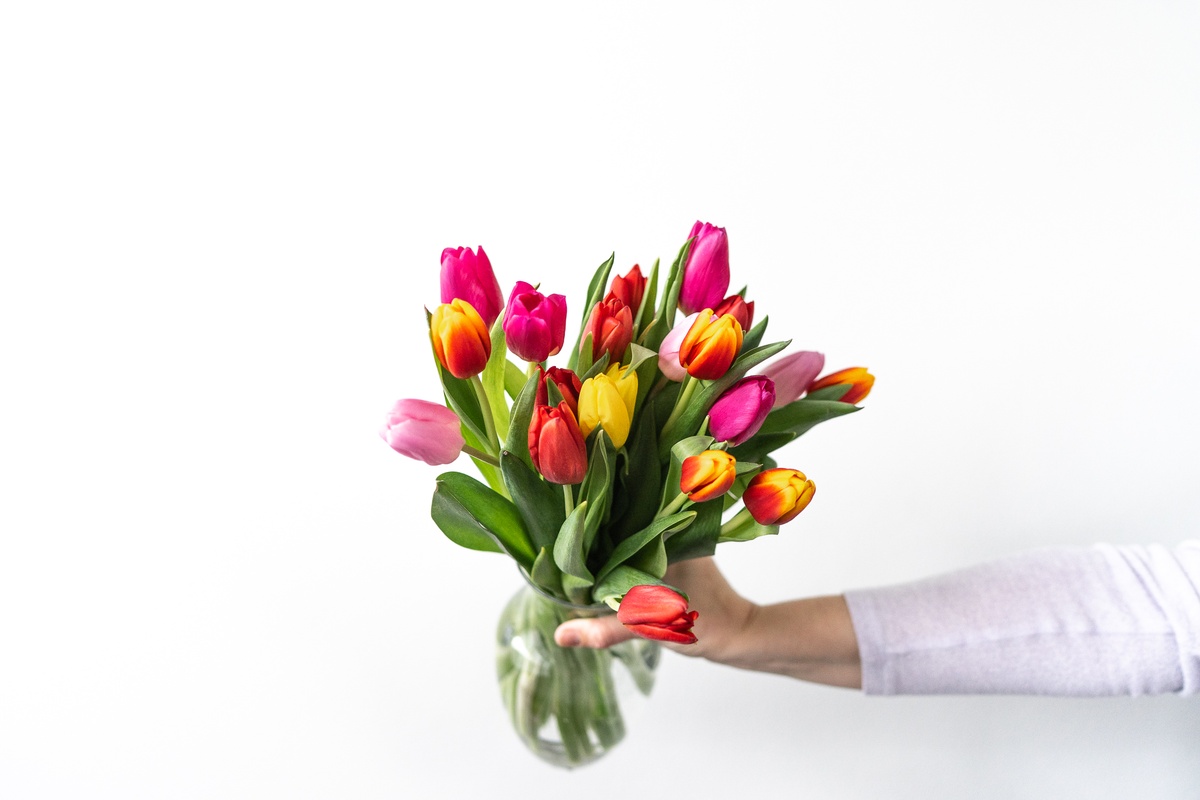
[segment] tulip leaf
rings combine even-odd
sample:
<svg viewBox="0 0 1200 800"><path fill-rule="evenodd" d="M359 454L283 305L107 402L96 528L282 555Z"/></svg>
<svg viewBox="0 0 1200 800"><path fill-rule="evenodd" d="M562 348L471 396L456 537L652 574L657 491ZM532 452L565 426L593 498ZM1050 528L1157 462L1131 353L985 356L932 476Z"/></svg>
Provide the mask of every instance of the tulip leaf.
<svg viewBox="0 0 1200 800"><path fill-rule="evenodd" d="M765 333L768 324L769 316L764 315L760 321L744 334L742 346L742 352L748 352L753 350L759 346Z"/></svg>
<svg viewBox="0 0 1200 800"><path fill-rule="evenodd" d="M589 285L587 302L583 309L580 331L569 359L568 367L579 374L577 367L581 354L581 346L584 336L584 330L590 318L592 310L597 303L604 297L609 275L615 259L615 252L607 260L598 267ZM587 353L591 352L590 346Z"/></svg>
<svg viewBox="0 0 1200 800"><path fill-rule="evenodd" d="M660 578L664 576L669 565L665 547L665 537L661 535L655 537L642 548L639 552L629 559L628 565Z"/></svg>
<svg viewBox="0 0 1200 800"><path fill-rule="evenodd" d="M628 559L635 555L648 543L656 537L661 537L665 534L673 533L691 524L697 515L696 511L689 510L670 515L654 521L650 525L625 539L618 545L602 568L597 573L597 583L601 582L615 569Z"/></svg>
<svg viewBox="0 0 1200 800"><path fill-rule="evenodd" d="M525 524L535 548L552 548L556 537L564 521L565 513L561 491L539 477L529 465L517 456L507 451L502 451L500 458L502 475L511 497Z"/></svg>
<svg viewBox="0 0 1200 800"><path fill-rule="evenodd" d="M657 288L660 259L656 259L648 277L643 295L641 306L637 311L637 316L634 322L635 341L639 336L646 328L652 320L657 300Z"/></svg>
<svg viewBox="0 0 1200 800"><path fill-rule="evenodd" d="M718 498L691 506L697 515L692 524L666 539L666 548L669 561L673 563L694 558L714 555L720 533L723 505Z"/></svg>
<svg viewBox="0 0 1200 800"><path fill-rule="evenodd" d="M505 359L504 385L506 393L514 400L518 397L527 379L527 375L520 367L510 360Z"/></svg>
<svg viewBox="0 0 1200 800"><path fill-rule="evenodd" d="M536 400L538 379L536 374L528 378L513 404L509 426L503 449L510 454L519 458L532 468L533 464L529 451L528 434Z"/></svg>
<svg viewBox="0 0 1200 800"><path fill-rule="evenodd" d="M832 385L807 393L804 399L813 400L840 401L853 387L853 383L840 383Z"/></svg>
<svg viewBox="0 0 1200 800"><path fill-rule="evenodd" d="M581 382L605 372L610 360L609 354L605 351L593 364L588 358L588 366L584 372L578 373Z"/></svg>
<svg viewBox="0 0 1200 800"><path fill-rule="evenodd" d="M533 566L535 552L518 511L512 502L473 478L462 473L448 472L438 476L430 515L446 536L461 546L478 550L499 550L507 553L527 570Z"/></svg>
<svg viewBox="0 0 1200 800"><path fill-rule="evenodd" d="M663 508L676 499L680 493L682 462L691 456L696 455L712 447L715 440L710 436L693 436L678 441L670 448L670 465L662 490L662 496L659 508Z"/></svg>
<svg viewBox="0 0 1200 800"><path fill-rule="evenodd" d="M597 601L608 603L623 597L633 587L639 585L666 585L663 581L649 574L626 565L621 565L612 570L603 581L598 582L591 591Z"/></svg>
<svg viewBox="0 0 1200 800"><path fill-rule="evenodd" d="M562 577L562 581L565 593L569 602L575 603L581 605L587 605L592 603L592 592L591 594L592 581L587 579L582 579L572 575L563 573Z"/></svg>
<svg viewBox="0 0 1200 800"><path fill-rule="evenodd" d="M678 299L682 282L683 271L693 239L689 239L682 247L669 272L666 282L666 290L660 300L656 316L641 337L641 343L647 348L658 351L662 342L673 326L678 305Z"/></svg>
<svg viewBox="0 0 1200 800"><path fill-rule="evenodd" d="M481 379L496 431L501 434L509 430L509 409L505 395L505 387L506 367L508 363L505 336L502 326L503 317L499 317L493 325L491 332L491 355L481 375Z"/></svg>
<svg viewBox="0 0 1200 800"><path fill-rule="evenodd" d="M584 521L589 508L586 500L578 504L564 522L556 538L553 549L554 561L558 568L568 575L572 575L591 584L593 578L586 565L586 553L584 545Z"/></svg>
<svg viewBox="0 0 1200 800"><path fill-rule="evenodd" d="M563 596L562 574L553 560L552 552L547 547L542 547L539 552L529 573L530 580L538 587L556 596Z"/></svg>
<svg viewBox="0 0 1200 800"><path fill-rule="evenodd" d="M657 429L654 403L648 403L643 406L625 446L625 455L623 466L618 475L621 486L620 496L626 501L618 516L614 500L613 522L610 528L617 531L637 531L652 521L658 509L662 475L657 456Z"/></svg>
<svg viewBox="0 0 1200 800"><path fill-rule="evenodd" d="M585 523L584 550L590 553L599 529L608 516L611 505L615 466L615 449L610 438L601 427L592 438L591 457L586 476L580 488L580 496L588 502L588 511Z"/></svg>
<svg viewBox="0 0 1200 800"><path fill-rule="evenodd" d="M746 518L733 528L721 531L717 543L750 541L762 536L779 534L780 525L762 525L747 514Z"/></svg>
<svg viewBox="0 0 1200 800"><path fill-rule="evenodd" d="M821 422L861 410L858 406L831 400L818 400L807 397L788 404L771 412L767 417L755 438L761 435L787 432L799 436Z"/></svg>

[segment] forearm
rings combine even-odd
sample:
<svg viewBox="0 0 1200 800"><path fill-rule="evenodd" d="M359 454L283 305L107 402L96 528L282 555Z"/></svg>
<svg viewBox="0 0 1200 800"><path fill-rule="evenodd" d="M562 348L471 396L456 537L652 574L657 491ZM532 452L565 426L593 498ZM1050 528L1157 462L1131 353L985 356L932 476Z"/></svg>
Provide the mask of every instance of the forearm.
<svg viewBox="0 0 1200 800"><path fill-rule="evenodd" d="M766 606L749 605L743 626L724 646L705 654L709 659L739 668L780 674L811 682L847 688L860 688L861 670L858 647L851 618L844 598L839 595L800 599Z"/></svg>

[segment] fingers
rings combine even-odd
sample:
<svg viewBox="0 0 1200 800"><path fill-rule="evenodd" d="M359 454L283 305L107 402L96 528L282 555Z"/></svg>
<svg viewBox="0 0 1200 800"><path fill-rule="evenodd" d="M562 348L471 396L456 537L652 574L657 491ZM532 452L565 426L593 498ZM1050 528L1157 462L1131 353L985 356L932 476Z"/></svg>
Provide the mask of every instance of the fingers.
<svg viewBox="0 0 1200 800"><path fill-rule="evenodd" d="M591 648L605 648L636 637L614 616L606 616L601 618L572 620L562 623L555 631L555 641L559 646L566 647L581 646Z"/></svg>

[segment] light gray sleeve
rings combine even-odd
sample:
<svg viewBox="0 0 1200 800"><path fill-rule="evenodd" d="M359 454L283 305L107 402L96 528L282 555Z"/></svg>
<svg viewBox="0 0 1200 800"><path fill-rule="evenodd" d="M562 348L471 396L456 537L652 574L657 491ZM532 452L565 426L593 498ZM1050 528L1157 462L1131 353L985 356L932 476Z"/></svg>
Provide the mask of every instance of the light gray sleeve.
<svg viewBox="0 0 1200 800"><path fill-rule="evenodd" d="M1040 549L911 584L846 592L862 660L865 694L1011 694L1091 696L1200 692L1200 539L1172 549L1162 546L1109 546Z"/></svg>

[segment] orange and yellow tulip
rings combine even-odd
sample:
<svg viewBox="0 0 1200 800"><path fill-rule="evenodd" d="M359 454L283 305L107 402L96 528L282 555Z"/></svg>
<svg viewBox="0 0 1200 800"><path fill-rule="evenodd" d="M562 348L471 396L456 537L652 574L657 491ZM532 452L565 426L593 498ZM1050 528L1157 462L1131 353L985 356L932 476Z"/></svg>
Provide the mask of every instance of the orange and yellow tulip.
<svg viewBox="0 0 1200 800"><path fill-rule="evenodd" d="M736 459L726 452L718 450L707 450L683 460L681 471L680 491L694 502L702 502L722 496L731 488L736 477Z"/></svg>
<svg viewBox="0 0 1200 800"><path fill-rule="evenodd" d="M702 310L679 346L679 362L694 379L715 380L725 375L740 351L743 340L743 331L736 318L729 313L715 318L711 309Z"/></svg>
<svg viewBox="0 0 1200 800"><path fill-rule="evenodd" d="M786 468L776 468L763 471L754 476L742 496L746 508L757 522L763 525L781 525L793 519L809 504L815 492L815 484L800 471Z"/></svg>
<svg viewBox="0 0 1200 800"><path fill-rule="evenodd" d="M491 353L491 341L487 326L477 311L467 302L461 299L455 299L450 302L441 305L433 312L430 322L430 333L436 357L441 365L457 378L466 379L481 373L486 365Z"/></svg>
<svg viewBox="0 0 1200 800"><path fill-rule="evenodd" d="M866 398L873 386L875 379L864 367L854 367L841 370L820 378L809 386L808 390L809 394L821 389L841 384L849 384L849 389L839 400L844 403L855 404Z"/></svg>

